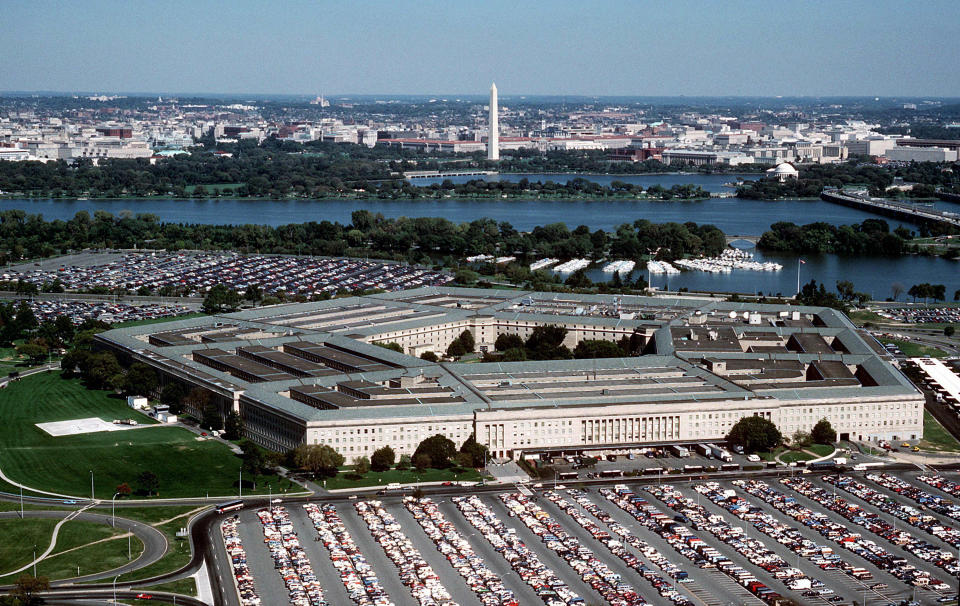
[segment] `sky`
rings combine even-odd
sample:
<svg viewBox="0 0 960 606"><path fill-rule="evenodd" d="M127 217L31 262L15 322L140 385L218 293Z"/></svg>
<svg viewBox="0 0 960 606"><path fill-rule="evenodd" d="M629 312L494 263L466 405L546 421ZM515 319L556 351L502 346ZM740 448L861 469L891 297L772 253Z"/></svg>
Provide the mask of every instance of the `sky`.
<svg viewBox="0 0 960 606"><path fill-rule="evenodd" d="M483 95L495 80L502 95L749 96L960 96L960 0L889 0L565 1L338 1L100 1L0 0L0 91L50 91L257 94L380 94Z"/></svg>

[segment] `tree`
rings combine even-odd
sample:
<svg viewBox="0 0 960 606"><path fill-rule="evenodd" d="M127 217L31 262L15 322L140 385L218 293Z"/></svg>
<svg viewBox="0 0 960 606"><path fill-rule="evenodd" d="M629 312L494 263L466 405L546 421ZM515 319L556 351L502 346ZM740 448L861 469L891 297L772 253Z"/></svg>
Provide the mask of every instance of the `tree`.
<svg viewBox="0 0 960 606"><path fill-rule="evenodd" d="M208 292L202 304L202 308L204 312L210 314L221 313L227 311L234 311L240 306L240 296L234 289L228 289L224 284L216 284Z"/></svg>
<svg viewBox="0 0 960 606"><path fill-rule="evenodd" d="M151 394L156 390L159 383L158 377L156 371L151 367L141 362L135 362L130 367L124 379L124 391L129 394L141 394L147 396Z"/></svg>
<svg viewBox="0 0 960 606"><path fill-rule="evenodd" d="M370 459L366 456L360 456L355 458L353 462L354 466L354 472L359 475L363 476L369 472L371 468L371 463Z"/></svg>
<svg viewBox="0 0 960 606"><path fill-rule="evenodd" d="M592 282L586 274L585 269L579 269L571 274L565 281L564 284L573 288L586 288L592 286Z"/></svg>
<svg viewBox="0 0 960 606"><path fill-rule="evenodd" d="M419 471L424 471L432 466L432 459L429 454L423 453L418 453L413 456L412 463L415 468Z"/></svg>
<svg viewBox="0 0 960 606"><path fill-rule="evenodd" d="M810 445L812 440L810 433L801 430L797 430L794 434L791 439L791 443L793 447L803 448Z"/></svg>
<svg viewBox="0 0 960 606"><path fill-rule="evenodd" d="M420 355L420 359L431 362L439 362L439 357L432 351L425 351Z"/></svg>
<svg viewBox="0 0 960 606"><path fill-rule="evenodd" d="M609 358L622 357L627 355L616 342L604 340L591 340L587 339L579 342L573 352L574 358L579 359Z"/></svg>
<svg viewBox="0 0 960 606"><path fill-rule="evenodd" d="M943 332L944 336L949 337L947 338L952 337L955 333L955 327L951 325L944 327Z"/></svg>
<svg viewBox="0 0 960 606"><path fill-rule="evenodd" d="M388 471L393 465L395 461L395 453L390 446L384 446L375 450L370 460L370 464L373 471L378 472Z"/></svg>
<svg viewBox="0 0 960 606"><path fill-rule="evenodd" d="M557 325L535 326L526 341L525 348L530 359L537 360L571 359L573 355L563 342L567 334L567 328Z"/></svg>
<svg viewBox="0 0 960 606"><path fill-rule="evenodd" d="M253 485L256 489L256 478L265 471L267 464L267 458L266 453L261 447L249 440L245 440L240 443L242 450L241 458L242 462L241 469L253 478Z"/></svg>
<svg viewBox="0 0 960 606"><path fill-rule="evenodd" d="M224 425L224 433L223 437L227 440L238 440L242 437L244 429L244 424L240 415L235 411L231 411L227 416Z"/></svg>
<svg viewBox="0 0 960 606"><path fill-rule="evenodd" d="M743 447L744 451L748 454L772 449L782 442L781 433L771 421L759 416L748 416L740 419L731 429L726 438L729 443Z"/></svg>
<svg viewBox="0 0 960 606"><path fill-rule="evenodd" d="M220 414L220 408L212 402L208 402L203 408L203 412L200 421L200 426L211 431L220 431L223 427L223 418Z"/></svg>
<svg viewBox="0 0 960 606"><path fill-rule="evenodd" d="M294 450L293 455L294 464L299 468L324 477L332 477L336 475L338 468L343 465L345 460L343 456L334 450L331 446L324 444L316 444L312 445L301 445Z"/></svg>
<svg viewBox="0 0 960 606"><path fill-rule="evenodd" d="M524 345L524 341L519 335L512 333L500 333L495 342L495 349L501 352L515 348L522 348Z"/></svg>
<svg viewBox="0 0 960 606"><path fill-rule="evenodd" d="M50 586L49 579L43 576L35 577L25 573L19 577L9 595L16 600L11 604L19 606L31 606L43 603L43 599L36 594L49 590Z"/></svg>
<svg viewBox="0 0 960 606"><path fill-rule="evenodd" d="M399 343L393 342L379 342L373 344L383 348L400 353L404 353L403 347Z"/></svg>
<svg viewBox="0 0 960 606"><path fill-rule="evenodd" d="M834 444L837 440L837 433L827 419L825 418L818 421L811 431L811 437L814 442L818 444Z"/></svg>
<svg viewBox="0 0 960 606"><path fill-rule="evenodd" d="M170 411L174 414L178 414L182 413L183 407L183 401L187 394L181 384L177 382L171 382L164 386L160 393L160 402L170 407Z"/></svg>
<svg viewBox="0 0 960 606"><path fill-rule="evenodd" d="M902 283L898 282L894 282L891 286L891 292L893 301L897 301L899 297L904 293L905 287Z"/></svg>
<svg viewBox="0 0 960 606"><path fill-rule="evenodd" d="M30 361L35 363L40 361L47 355L48 349L36 342L28 342L17 346L16 349L17 353L30 359Z"/></svg>
<svg viewBox="0 0 960 606"><path fill-rule="evenodd" d="M462 343L459 338L452 340L446 351L446 356L453 358L457 358L466 354L466 351Z"/></svg>
<svg viewBox="0 0 960 606"><path fill-rule="evenodd" d="M118 495L123 496L128 496L132 494L132 490L128 483L124 482L117 486L115 491Z"/></svg>
<svg viewBox="0 0 960 606"><path fill-rule="evenodd" d="M407 470L411 468L412 462L410 455L403 454L405 455L401 455L396 465L396 470Z"/></svg>
<svg viewBox="0 0 960 606"><path fill-rule="evenodd" d="M245 289L244 296L245 299L254 303L261 300L263 298L263 294L261 289L258 285L254 284L249 286Z"/></svg>
<svg viewBox="0 0 960 606"><path fill-rule="evenodd" d="M449 466L450 460L456 453L455 444L448 438L442 434L437 434L423 440L416 449L413 458L414 465L419 468L423 468L417 464L418 455L426 455L430 458L427 466L433 467L439 469L444 469Z"/></svg>
<svg viewBox="0 0 960 606"><path fill-rule="evenodd" d="M115 380L118 376L123 379L122 368L113 353L109 352L99 352L97 353L92 353L86 357L86 368L81 367L81 373L92 388L102 388L109 387Z"/></svg>
<svg viewBox="0 0 960 606"><path fill-rule="evenodd" d="M159 489L159 480L155 473L151 471L143 471L137 476L136 481L138 491L147 495L150 496Z"/></svg>
<svg viewBox="0 0 960 606"><path fill-rule="evenodd" d="M475 467L481 467L485 465L486 461L486 457L488 450L486 446L477 442L472 432L460 448L460 452L470 457L470 466Z"/></svg>
<svg viewBox="0 0 960 606"><path fill-rule="evenodd" d="M472 332L468 329L460 333L459 339L467 353L472 353L475 349L476 345L474 336Z"/></svg>

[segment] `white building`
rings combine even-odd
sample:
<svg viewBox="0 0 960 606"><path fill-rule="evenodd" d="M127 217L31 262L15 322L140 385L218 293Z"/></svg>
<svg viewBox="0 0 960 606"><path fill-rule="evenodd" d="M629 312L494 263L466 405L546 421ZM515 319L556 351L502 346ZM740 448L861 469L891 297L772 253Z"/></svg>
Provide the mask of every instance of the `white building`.
<svg viewBox="0 0 960 606"><path fill-rule="evenodd" d="M912 162L954 162L958 160L958 154L957 150L937 147L894 146L885 153L885 157L891 161Z"/></svg>

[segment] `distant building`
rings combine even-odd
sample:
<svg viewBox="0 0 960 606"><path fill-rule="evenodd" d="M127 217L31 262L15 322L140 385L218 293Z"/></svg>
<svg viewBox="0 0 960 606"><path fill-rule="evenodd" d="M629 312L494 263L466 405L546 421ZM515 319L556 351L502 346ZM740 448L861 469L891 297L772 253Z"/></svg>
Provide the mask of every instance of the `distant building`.
<svg viewBox="0 0 960 606"><path fill-rule="evenodd" d="M679 163L686 163L694 166L711 165L725 165L734 166L744 164L753 164L754 158L746 154L735 152L707 151L695 150L670 149L662 152L663 162L668 165Z"/></svg>
<svg viewBox="0 0 960 606"><path fill-rule="evenodd" d="M102 127L97 127L95 131L101 135L109 137L128 138L132 138L133 133L131 128L127 127L104 126Z"/></svg>
<svg viewBox="0 0 960 606"><path fill-rule="evenodd" d="M774 168L768 169L766 173L768 177L775 178L782 183L790 179L797 179L799 174L797 169L792 164L784 162L778 165Z"/></svg>
<svg viewBox="0 0 960 606"><path fill-rule="evenodd" d="M954 162L958 160L958 151L955 149L950 149L943 147L911 147L898 145L887 151L885 155L890 161L911 162Z"/></svg>

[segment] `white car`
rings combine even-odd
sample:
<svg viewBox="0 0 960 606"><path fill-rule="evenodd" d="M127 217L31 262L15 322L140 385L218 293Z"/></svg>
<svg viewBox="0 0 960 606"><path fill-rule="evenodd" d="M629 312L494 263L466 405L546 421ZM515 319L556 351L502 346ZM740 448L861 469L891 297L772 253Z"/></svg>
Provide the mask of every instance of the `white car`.
<svg viewBox="0 0 960 606"><path fill-rule="evenodd" d="M754 454L751 454L747 456L747 460L751 462L757 462L761 461L761 459L758 455Z"/></svg>

